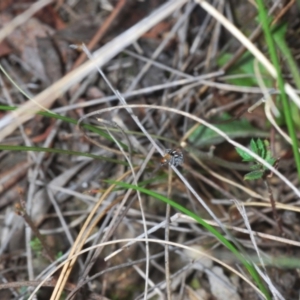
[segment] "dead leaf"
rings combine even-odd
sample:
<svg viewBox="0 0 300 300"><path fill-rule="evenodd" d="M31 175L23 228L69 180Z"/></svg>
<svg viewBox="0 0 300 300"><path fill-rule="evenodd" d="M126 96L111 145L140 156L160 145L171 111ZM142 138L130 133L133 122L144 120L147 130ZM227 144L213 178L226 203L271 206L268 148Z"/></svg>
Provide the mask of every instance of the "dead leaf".
<svg viewBox="0 0 300 300"><path fill-rule="evenodd" d="M212 268L211 272L206 272L207 275L210 283L211 288L211 292L216 299L219 300L241 300L240 296L239 295L236 290L236 287L233 286L226 275L224 273L222 268L216 266Z"/></svg>
<svg viewBox="0 0 300 300"><path fill-rule="evenodd" d="M19 52L22 60L36 77L40 79L44 82L48 79L47 78L38 50L36 38L39 37L46 37L48 35L53 33L53 29L34 18L32 18L18 28L5 39L13 48ZM2 14L0 17L0 27L12 20L12 16L7 14Z"/></svg>

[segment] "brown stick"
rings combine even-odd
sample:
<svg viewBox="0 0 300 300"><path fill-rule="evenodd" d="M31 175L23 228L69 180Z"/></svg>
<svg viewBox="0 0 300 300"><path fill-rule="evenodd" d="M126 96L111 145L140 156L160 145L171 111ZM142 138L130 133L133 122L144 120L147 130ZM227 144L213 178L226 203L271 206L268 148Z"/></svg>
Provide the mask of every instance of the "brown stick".
<svg viewBox="0 0 300 300"><path fill-rule="evenodd" d="M97 43L98 43L108 30L111 24L114 20L119 14L125 5L126 4L126 0L119 0L119 1L115 8L114 9L98 30L92 39L87 46L87 47L89 51L93 50ZM83 52L75 62L72 68L72 70L76 68L80 65L85 61L86 57L85 53Z"/></svg>
<svg viewBox="0 0 300 300"><path fill-rule="evenodd" d="M46 243L43 235L41 235L38 229L33 222L28 214L27 214L25 205L25 201L21 198L20 200L20 204L16 204L15 207L16 213L24 218L25 221L39 240L41 243L45 251L45 256L52 262L56 261L55 260L55 257L47 243Z"/></svg>
<svg viewBox="0 0 300 300"><path fill-rule="evenodd" d="M41 282L42 281L20 281L16 282L9 282L1 284L0 285L0 290L7 289L15 288L28 287L34 287L38 286ZM53 287L57 284L56 280L49 280L51 281L47 281L42 284L43 287ZM71 291L74 287L74 284L71 284L69 283L65 285L65 290Z"/></svg>
<svg viewBox="0 0 300 300"><path fill-rule="evenodd" d="M267 188L271 205L273 214L273 217L275 221L276 222L278 227L279 235L283 237L284 236L284 232L283 230L281 217L278 215L275 202L273 195L272 190L268 182L267 177L266 179L265 177L264 182Z"/></svg>

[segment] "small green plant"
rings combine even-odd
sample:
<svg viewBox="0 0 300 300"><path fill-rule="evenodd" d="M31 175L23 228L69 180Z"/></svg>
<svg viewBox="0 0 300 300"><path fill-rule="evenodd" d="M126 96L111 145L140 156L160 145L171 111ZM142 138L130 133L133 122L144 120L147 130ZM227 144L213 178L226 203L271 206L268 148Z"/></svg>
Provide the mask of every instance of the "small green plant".
<svg viewBox="0 0 300 300"><path fill-rule="evenodd" d="M262 178L266 173L267 169L265 166L258 162L250 155L241 149L240 148L236 148L236 150L245 162L252 162L253 164L251 167L252 171L248 173L244 176L244 180L253 180ZM257 139L256 142L253 138L250 143L250 150L252 151L263 159L271 165L273 166L275 164L276 160L272 155L269 146L269 142L266 140L262 141L261 139Z"/></svg>
<svg viewBox="0 0 300 300"><path fill-rule="evenodd" d="M59 251L55 256L55 260L57 260L63 256L63 252L61 251Z"/></svg>
<svg viewBox="0 0 300 300"><path fill-rule="evenodd" d="M33 251L38 257L41 256L42 250L43 249L41 241L36 237L34 238L30 241L30 245Z"/></svg>

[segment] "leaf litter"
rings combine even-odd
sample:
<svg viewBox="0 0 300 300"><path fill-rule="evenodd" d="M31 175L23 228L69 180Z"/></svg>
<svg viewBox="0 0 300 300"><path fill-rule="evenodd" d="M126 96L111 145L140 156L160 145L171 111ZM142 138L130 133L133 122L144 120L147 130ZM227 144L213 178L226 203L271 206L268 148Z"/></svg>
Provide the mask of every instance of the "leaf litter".
<svg viewBox="0 0 300 300"><path fill-rule="evenodd" d="M117 121L122 130L112 126L108 128L93 118L87 119L84 134L76 126L76 120L89 113L121 104L114 97L101 101L112 93L95 70L86 77L77 82L65 94L58 91L57 100L49 109L54 111L64 108L60 115L70 119L56 120L49 116L35 116L25 123L20 123L14 132L1 141L0 145L10 145L12 150L2 150L0 155L1 263L3 282L0 291L0 299L16 299L29 296L33 289L53 267L43 252L30 247L34 238L24 218L15 214L15 204L24 198L28 215L54 253L68 253L93 207L109 187L106 179L115 180L128 171L128 165L106 161L105 157L125 161L122 152L109 136L108 131L118 140L124 151L128 151L128 139L134 146L131 153L134 167L142 167L148 153L149 159L138 183L145 182L144 187L164 195L203 217L207 215L175 174L168 178L168 165L160 167L161 156L151 152L151 144L124 109L104 114L100 117L110 123ZM253 59L248 53L238 61L237 54L239 46L224 29L199 6L189 1L157 22L128 47L106 62L103 70L115 88L123 94L132 93L126 100L131 104L150 104L177 108L208 120L233 139L253 150L253 139L261 138L269 140L272 157L279 158L278 170L292 182L296 182L297 174L293 162L292 150L270 125L264 114L258 110L240 115L242 109L251 107L261 97L253 71ZM19 86L32 97L78 68L75 63L80 54L68 47L70 43L89 43L101 26L108 26L90 47L92 51L98 49L160 8L166 1L151 0L133 3L118 1L86 1L84 8L81 2L67 1L46 6L37 14L21 25L0 44L0 63ZM268 198L268 190L261 179L244 182L245 171L235 170L235 163L245 164L234 148L214 132L181 116L165 111L137 108L133 112L162 149L182 149L184 164L176 164L190 183L223 223L244 228L244 219L238 214L233 218L229 195L241 203L247 202L246 214L252 230L275 237L280 235L271 207L250 206L258 200L229 182L234 182ZM148 299L161 299L170 292L173 299L251 299L260 299L256 291L217 262L190 255L178 247L169 247L170 257L169 270L164 265L164 230L160 228L151 232L151 238L162 240L162 244L149 244L150 265ZM90 299L100 299L101 295L109 299L145 299L145 244L139 241L109 261L103 260L106 256L120 248L120 244L107 246L91 264L92 253L79 257L76 267L64 287L65 295L80 287L76 293L78 300L87 294ZM105 234L110 231L109 241L122 238L134 238L143 233L141 214L136 194L132 193L119 213L119 225L110 223L117 210L116 206L105 210L114 201L121 201L127 191L116 187L104 200L95 219L90 238L84 247L106 241ZM256 237L256 244L266 261L266 274L284 299L295 299L299 296L297 265L298 247ZM246 271L209 232L191 222L170 222L169 240L180 245L195 245L240 271ZM252 30L257 26L254 12L244 24L240 11L256 11L250 2L220 5L215 1L214 6L243 31ZM1 72L1 115L8 116L7 107L18 107L29 100L19 93ZM152 197L142 194L143 205L148 231L165 220L165 205ZM267 180L275 201L297 207L298 201L283 182L273 176ZM296 212L291 223L287 212L278 208L277 215L281 219L284 238L299 241L299 218ZM167 85L173 82L213 73L236 58L236 63L223 76L237 76L229 80L220 76L209 79L210 86L199 80L195 84ZM0 13L0 27L4 27L35 1L5 6ZM232 236L254 262L258 263L249 235L232 231ZM99 156L98 160L74 154L34 152L29 147L42 147L90 153ZM49 299L49 288L42 287L37 299ZM262 70L267 85L271 88L277 84ZM55 275L47 283L53 290L59 275ZM286 13L286 18L299 9L295 3ZM19 153L17 146L28 146L28 151ZM240 87L249 87L249 93L236 91ZM257 41L263 50L265 41L261 37ZM134 92L145 88L149 90L138 95ZM282 67L288 75L289 70L282 61ZM220 88L217 83L227 85L226 89ZM205 168L195 160L194 156L204 164ZM195 173L205 178L202 182ZM290 42L291 51L297 51ZM96 222L102 212L104 217ZM172 208L171 217L177 212ZM231 19L236 13L238 20ZM282 120L277 120L284 129ZM15 284L13 291L10 284Z"/></svg>

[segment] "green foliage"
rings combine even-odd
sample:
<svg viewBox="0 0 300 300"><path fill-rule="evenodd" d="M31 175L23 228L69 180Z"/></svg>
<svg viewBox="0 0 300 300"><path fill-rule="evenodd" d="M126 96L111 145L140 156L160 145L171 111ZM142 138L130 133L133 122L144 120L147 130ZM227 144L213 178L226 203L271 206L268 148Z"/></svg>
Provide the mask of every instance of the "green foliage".
<svg viewBox="0 0 300 300"><path fill-rule="evenodd" d="M176 202L166 197L151 190L141 187L133 185L123 182L118 182L110 180L106 180L104 181L122 187L127 190L132 189L137 190L161 201L169 205L187 215L191 217L213 235L239 259L248 271L262 292L268 300L271 298L260 277L259 276L252 263L246 259L234 245L232 242L225 237L217 230L200 217L191 211L184 207L180 205Z"/></svg>
<svg viewBox="0 0 300 300"><path fill-rule="evenodd" d="M241 75L237 78L228 79L227 82L238 86L248 86L250 87L258 85L254 70L254 57L248 52L242 56L232 68L230 68L228 72L225 73L228 75ZM272 86L273 79L271 78L269 74L263 66L259 65L260 71L264 79L265 86ZM217 60L218 66L222 68L234 55L227 53L223 53Z"/></svg>
<svg viewBox="0 0 300 300"><path fill-rule="evenodd" d="M56 261L57 260L63 256L63 252L61 251L59 251L55 256Z"/></svg>
<svg viewBox="0 0 300 300"><path fill-rule="evenodd" d="M104 161L120 164L127 166L129 164L126 162L122 161L103 156L96 155L88 153L61 149L51 148L40 147L36 147L13 145L0 145L0 150L13 151L32 151L39 152L56 153L60 154L67 155L81 156L88 157L99 160L106 160Z"/></svg>
<svg viewBox="0 0 300 300"><path fill-rule="evenodd" d="M35 255L39 257L40 256L41 256L42 251L43 247L41 241L36 237L34 238L30 241L30 246L35 254Z"/></svg>
<svg viewBox="0 0 300 300"><path fill-rule="evenodd" d="M27 292L27 288L28 290L27 286L23 286L21 287L20 287L19 291L21 295L25 295ZM29 297L25 298L26 299Z"/></svg>
<svg viewBox="0 0 300 300"><path fill-rule="evenodd" d="M280 50L285 62L287 63L287 65L291 72L295 84L298 89L300 89L300 76L297 63L292 52L289 47L287 43L285 38L287 30L287 24L285 23L277 26L276 26L272 32L274 40L277 46ZM293 120L299 130L300 126L300 122L299 111L296 104L292 102L290 105L291 105L291 112Z"/></svg>
<svg viewBox="0 0 300 300"><path fill-rule="evenodd" d="M236 148L237 153L241 156L243 161L248 162L252 162L253 164L251 167L252 171L248 173L244 176L244 180L253 180L262 178L265 173L267 169L265 166L258 162L253 157L243 150L239 148ZM256 139L258 140L251 139L250 146L250 150L259 156L272 166L275 164L276 160L272 155L271 152L269 148L269 142L266 140L262 141L261 139Z"/></svg>
<svg viewBox="0 0 300 300"><path fill-rule="evenodd" d="M70 124L78 125L77 124L78 120L57 114L53 114L46 111L41 111L36 113L38 115L45 116L43 117L53 118L57 120L61 120ZM107 130L102 130L101 128L91 125L83 123L81 125L82 129L83 128L97 134L107 140L111 142L113 142L113 140L110 135L105 131ZM12 111L17 109L18 108L13 106L1 105L0 103L0 111ZM128 150L128 149L127 145L121 142L120 141L120 145L126 150Z"/></svg>
<svg viewBox="0 0 300 300"><path fill-rule="evenodd" d="M283 106L283 110L289 134L292 141L292 146L296 165L297 169L298 177L300 180L300 156L298 148L299 145L293 120L292 110L296 108L291 108L290 103L286 94L285 89L285 82L284 82L281 68L275 45L274 38L270 26L268 15L268 11L265 5L265 1L261 0L256 0L257 4L259 20L261 24L263 29L266 42L269 52L271 60L276 70L277 76L277 83L279 88Z"/></svg>
<svg viewBox="0 0 300 300"><path fill-rule="evenodd" d="M253 127L249 121L244 118L237 120L229 120L233 117L226 113L222 113L217 121L221 124L214 124L214 126L222 131L228 135L232 139L250 137L267 137L266 133L262 131L258 131L257 128ZM225 141L224 137L220 136L220 135L211 129L203 126L199 126L189 137L189 142L195 146L202 147L214 145L218 144Z"/></svg>
<svg viewBox="0 0 300 300"><path fill-rule="evenodd" d="M283 23L275 27L273 31L272 30L273 37L277 45L286 61L287 64L291 72L296 85L299 90L300 87L300 75L298 70L297 63L292 52L287 43L285 38L287 30L287 23Z"/></svg>
<svg viewBox="0 0 300 300"><path fill-rule="evenodd" d="M198 278L193 278L191 282L190 281L190 286L195 290L202 288L201 287L201 283Z"/></svg>

